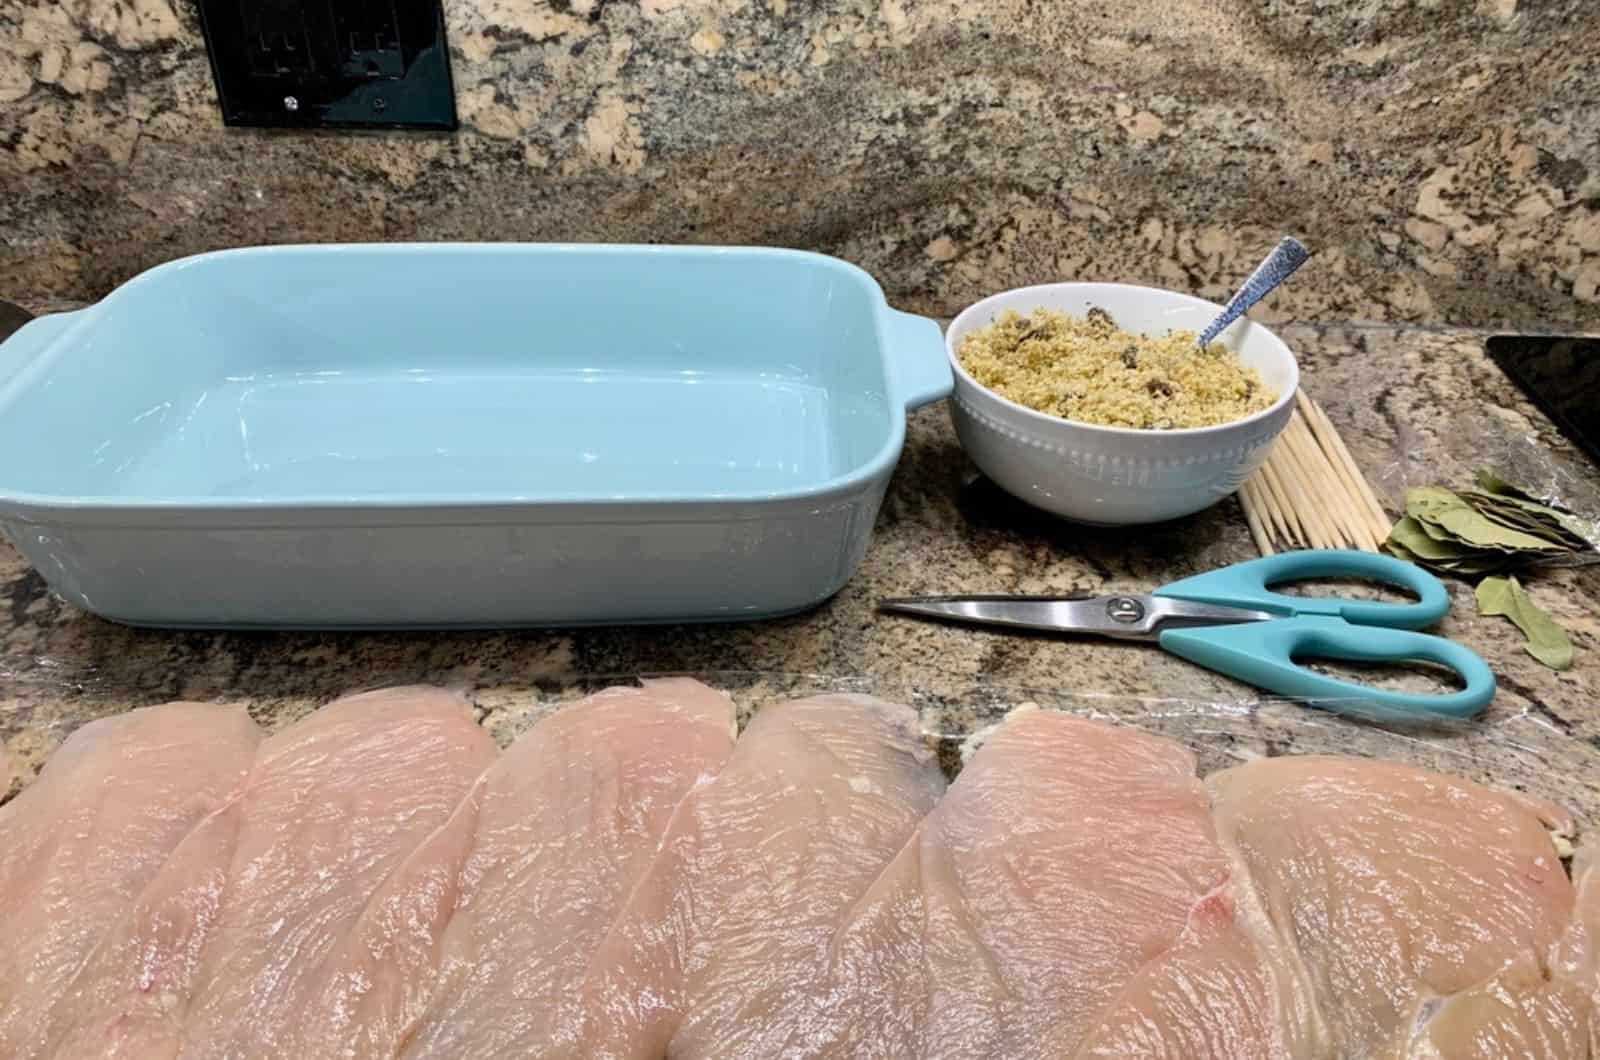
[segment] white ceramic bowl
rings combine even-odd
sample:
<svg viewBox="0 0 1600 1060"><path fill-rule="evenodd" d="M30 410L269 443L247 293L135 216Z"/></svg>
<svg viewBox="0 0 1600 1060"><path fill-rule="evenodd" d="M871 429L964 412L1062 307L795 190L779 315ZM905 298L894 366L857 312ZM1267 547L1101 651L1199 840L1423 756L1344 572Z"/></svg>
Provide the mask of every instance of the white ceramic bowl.
<svg viewBox="0 0 1600 1060"><path fill-rule="evenodd" d="M955 355L964 337L1008 309L1024 313L1042 306L1082 317L1093 305L1105 309L1123 330L1159 334L1173 328L1199 331L1222 311L1219 305L1174 291L1121 284L1060 283L1015 289L988 297L963 311L947 330L946 345L956 381L950 411L962 444L984 474L1018 499L1072 520L1099 525L1141 524L1173 519L1202 510L1232 493L1266 460L1271 444L1290 419L1299 378L1297 363L1285 343L1265 327L1245 319L1235 322L1218 340L1238 354L1280 396L1268 409L1243 419L1214 427L1162 430L1097 426L1039 413L1002 397L973 380Z"/></svg>

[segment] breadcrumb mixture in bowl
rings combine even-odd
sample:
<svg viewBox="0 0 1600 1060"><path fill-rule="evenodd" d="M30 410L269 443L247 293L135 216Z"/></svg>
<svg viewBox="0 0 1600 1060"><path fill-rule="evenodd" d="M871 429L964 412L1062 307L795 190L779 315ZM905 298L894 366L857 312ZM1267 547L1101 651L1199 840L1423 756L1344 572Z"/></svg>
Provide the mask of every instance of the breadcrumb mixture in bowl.
<svg viewBox="0 0 1600 1060"><path fill-rule="evenodd" d="M1193 330L1173 330L1160 337L1122 330L1106 309L1090 308L1084 318L1039 306L1025 314L1007 309L989 324L966 334L957 351L961 366L979 383L1005 398L1035 411L1083 423L1140 429L1172 429L1210 427L1239 420L1269 408L1279 396L1262 382L1260 375L1219 342L1199 350Z"/></svg>
<svg viewBox="0 0 1600 1060"><path fill-rule="evenodd" d="M1134 525L1180 518L1221 501L1259 468L1292 414L1300 375L1292 350L1265 326L1244 316L1224 329L1215 348L1198 350L1193 336L1223 312L1220 305L1176 291L1117 283L1063 282L1010 289L986 297L960 312L946 331L946 350L956 379L949 411L960 443L983 474L1013 496L1059 516L1094 525Z"/></svg>

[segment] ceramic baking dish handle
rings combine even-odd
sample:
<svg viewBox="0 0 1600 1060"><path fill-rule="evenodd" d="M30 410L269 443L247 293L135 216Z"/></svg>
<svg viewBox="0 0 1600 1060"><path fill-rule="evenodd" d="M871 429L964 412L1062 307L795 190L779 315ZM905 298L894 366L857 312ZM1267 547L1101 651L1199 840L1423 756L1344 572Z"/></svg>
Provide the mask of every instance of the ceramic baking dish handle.
<svg viewBox="0 0 1600 1060"><path fill-rule="evenodd" d="M27 322L0 342L0 390L13 380L66 329L79 320L84 310L47 314Z"/></svg>
<svg viewBox="0 0 1600 1060"><path fill-rule="evenodd" d="M891 382L897 398L910 410L947 397L952 390L953 380L940 327L931 319L891 309L887 313L889 346L887 359L891 367Z"/></svg>

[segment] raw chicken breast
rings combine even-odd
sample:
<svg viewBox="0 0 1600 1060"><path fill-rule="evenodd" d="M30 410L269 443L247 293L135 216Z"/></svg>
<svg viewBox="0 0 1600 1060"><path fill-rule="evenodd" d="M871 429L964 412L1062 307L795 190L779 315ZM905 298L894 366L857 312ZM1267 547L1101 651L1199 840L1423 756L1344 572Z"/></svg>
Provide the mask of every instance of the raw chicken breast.
<svg viewBox="0 0 1600 1060"><path fill-rule="evenodd" d="M282 1057L301 1016L295 1005L324 974L323 961L362 912L383 879L450 814L498 752L460 697L436 689L403 688L345 697L263 742L242 795L210 817L187 837L73 987L73 1022L60 1030L61 1056L192 1057Z"/></svg>
<svg viewBox="0 0 1600 1060"><path fill-rule="evenodd" d="M1138 731L1031 709L1014 711L984 743L938 807L856 908L830 951L835 993L849 1011L838 1039L811 1051L850 1057L1068 1057L1090 1031L1108 1048L1122 1043L1182 1050L1184 1040L1227 1043L1231 1056L1273 1056L1274 991L1220 893L1230 878L1229 864L1214 837L1207 801L1191 755L1177 744ZM1120 994L1138 971L1169 956L1182 942L1193 970L1176 963ZM1189 1022L1175 1035L1130 1025L1166 1009ZM1227 993L1208 999L1181 998L1183 976ZM1220 1021L1202 1032L1193 1025L1200 1018Z"/></svg>
<svg viewBox="0 0 1600 1060"><path fill-rule="evenodd" d="M175 702L93 721L73 734L49 761L36 782L0 810L0 1011L0 1058L40 1056L51 1016L66 986L114 920L124 914L183 837L242 784L262 734L242 708Z"/></svg>
<svg viewBox="0 0 1600 1060"><path fill-rule="evenodd" d="M323 994L306 1006L304 1018L316 1031L297 1052L297 1056L386 1057L396 1055L442 1057L549 1056L573 1049L581 1011L577 989L595 948L655 852L671 814L690 788L715 774L734 747L734 706L727 697L693 680L671 679L604 691L546 718L504 753L454 814L385 885L328 966Z"/></svg>
<svg viewBox="0 0 1600 1060"><path fill-rule="evenodd" d="M920 738L913 710L861 696L825 696L767 707L754 717L718 778L694 790L673 817L659 853L596 957L585 990L589 1038L580 1056L755 1058L795 1055L812 1032L827 1024L834 1007L821 982L825 947L845 912L888 863L944 789L942 774Z"/></svg>
<svg viewBox="0 0 1600 1060"><path fill-rule="evenodd" d="M1240 914L1236 881L1228 881L1223 890L1202 900L1191 912L1188 923L1172 949L1133 976L1106 1005L1074 1050L1064 1041L1055 1055L1098 1060L1137 1057L1149 1060L1263 1060L1320 1056L1313 1038L1305 994L1270 938L1261 940L1244 925L1258 918ZM1050 1039L1041 1055L1051 1055Z"/></svg>
<svg viewBox="0 0 1600 1060"><path fill-rule="evenodd" d="M1574 864L1574 876L1578 883L1574 911L1566 930L1548 954L1521 953L1489 979L1461 993L1423 1003L1420 1023L1403 1030L1385 1056L1406 1060L1501 1060L1508 1057L1536 1057L1542 1060L1583 1060L1595 1054L1600 1025L1595 1010L1600 964L1596 950L1600 929L1600 889L1593 878L1592 852L1584 850ZM1558 829L1570 823L1561 811L1535 803L1531 808Z"/></svg>
<svg viewBox="0 0 1600 1060"><path fill-rule="evenodd" d="M4 744L0 741L0 799L4 799L25 777L23 766Z"/></svg>
<svg viewBox="0 0 1600 1060"><path fill-rule="evenodd" d="M1549 1060L1587 1055L1587 1004L1577 983L1545 974L1562 957L1574 913L1574 894L1548 829L1571 830L1571 821L1555 808L1490 790L1468 781L1386 761L1308 756L1260 760L1210 777L1220 837L1238 852L1276 929L1300 962L1338 1057L1474 1058L1536 1056Z"/></svg>
<svg viewBox="0 0 1600 1060"><path fill-rule="evenodd" d="M348 697L327 706L267 742L249 785L223 903L184 1028L182 1057L284 1056L282 1045L301 1020L300 1000L326 973L322 964L342 934L355 924L385 877L452 814L476 779L495 761L498 751L461 697L431 688L399 688Z"/></svg>
<svg viewBox="0 0 1600 1060"><path fill-rule="evenodd" d="M1590 841L1579 849L1572 863L1572 875L1576 885L1576 905L1569 943L1562 955L1565 959L1558 969L1558 974L1576 981L1587 993L1590 1008L1589 1043L1591 1057L1600 1060L1600 843Z"/></svg>
<svg viewBox="0 0 1600 1060"><path fill-rule="evenodd" d="M1591 1000L1578 984L1568 980L1547 977L1547 969L1536 955L1522 955L1486 982L1446 998L1429 998L1418 1007L1414 1025L1403 1028L1389 1045L1370 1055L1391 1060L1505 1060L1509 1058L1537 1058L1541 1060L1587 1060L1590 1056Z"/></svg>
<svg viewBox="0 0 1600 1060"><path fill-rule="evenodd" d="M108 925L107 934L75 977L52 1017L49 1054L61 1058L117 1057L126 1060L162 1060L176 1055L181 1039L183 1018L227 887L230 865L241 817L242 799L236 798L203 819L178 845L126 914Z"/></svg>

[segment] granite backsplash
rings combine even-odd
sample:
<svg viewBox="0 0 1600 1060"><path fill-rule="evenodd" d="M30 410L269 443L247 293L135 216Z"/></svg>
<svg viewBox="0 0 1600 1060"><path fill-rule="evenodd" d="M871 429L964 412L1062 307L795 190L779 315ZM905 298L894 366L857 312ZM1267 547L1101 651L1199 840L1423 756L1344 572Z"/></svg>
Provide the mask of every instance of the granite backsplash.
<svg viewBox="0 0 1600 1060"><path fill-rule="evenodd" d="M142 268L187 253L226 246L283 241L472 239L757 242L821 249L864 265L903 307L943 316L996 287L1069 278L1135 280L1222 297L1282 232L1296 232L1321 251L1318 260L1265 308L1264 320L1406 320L1489 327L1600 327L1600 13L1586 0L445 0L462 128L458 134L333 135L226 130L220 121L195 12L186 0L0 0L0 297L92 299Z"/></svg>

